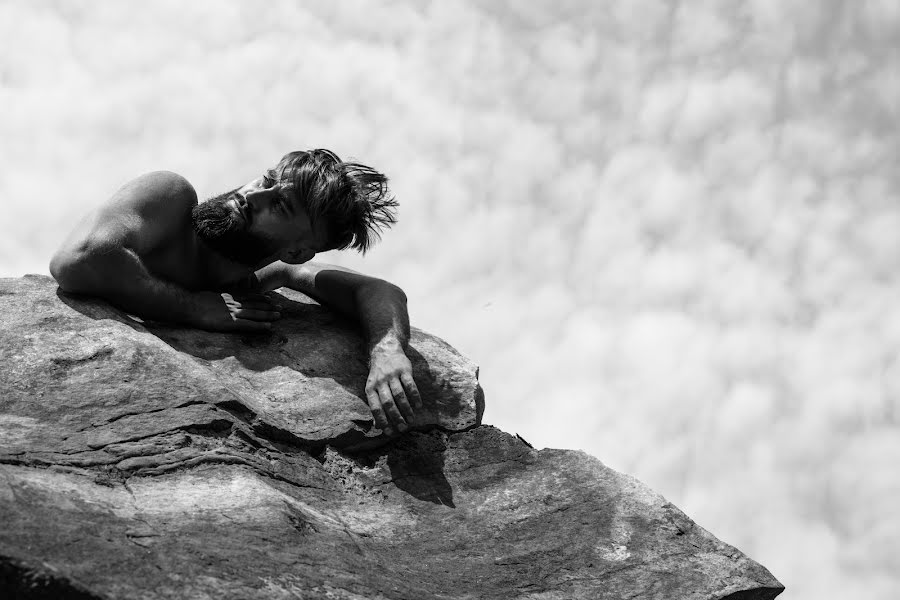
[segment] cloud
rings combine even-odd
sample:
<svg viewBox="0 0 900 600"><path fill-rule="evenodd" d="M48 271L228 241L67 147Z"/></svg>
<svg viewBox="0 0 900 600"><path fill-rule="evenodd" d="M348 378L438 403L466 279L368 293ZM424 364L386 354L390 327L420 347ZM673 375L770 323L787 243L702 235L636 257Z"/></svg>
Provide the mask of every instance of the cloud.
<svg viewBox="0 0 900 600"><path fill-rule="evenodd" d="M74 220L141 171L164 168L183 173L205 197L248 180L291 148L328 147L386 171L401 202L401 221L367 257L331 252L323 258L389 279L406 289L414 324L444 337L481 364L489 422L522 435L538 446L578 447L650 483L712 531L770 567L796 598L854 597L893 598L898 594L898 430L900 366L898 155L900 13L895 2L818 3L759 0L741 4L640 2L437 3L153 2L134 20L132 3L10 2L0 3L0 203L0 273L46 272L50 255Z"/></svg>

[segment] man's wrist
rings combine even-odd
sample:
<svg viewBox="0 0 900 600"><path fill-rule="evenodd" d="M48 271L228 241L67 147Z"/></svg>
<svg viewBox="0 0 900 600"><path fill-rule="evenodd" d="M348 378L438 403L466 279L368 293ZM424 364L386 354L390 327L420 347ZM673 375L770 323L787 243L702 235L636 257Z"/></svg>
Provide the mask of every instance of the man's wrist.
<svg viewBox="0 0 900 600"><path fill-rule="evenodd" d="M371 347L369 354L371 359L384 354L392 354L398 352L404 352L404 345L397 335L392 333L385 336Z"/></svg>

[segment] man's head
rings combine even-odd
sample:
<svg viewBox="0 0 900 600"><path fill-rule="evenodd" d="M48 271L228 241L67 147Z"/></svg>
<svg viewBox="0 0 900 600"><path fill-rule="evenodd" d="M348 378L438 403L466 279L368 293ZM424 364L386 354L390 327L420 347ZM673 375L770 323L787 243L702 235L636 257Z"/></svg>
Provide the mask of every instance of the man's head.
<svg viewBox="0 0 900 600"><path fill-rule="evenodd" d="M192 217L197 234L216 251L240 263L255 267L277 260L299 264L311 259L315 253L333 249L353 248L364 253L380 236L380 230L395 223L396 200L389 194L386 176L364 165L342 161L330 150L294 151L284 156L274 168L242 187L212 198L194 207Z"/></svg>

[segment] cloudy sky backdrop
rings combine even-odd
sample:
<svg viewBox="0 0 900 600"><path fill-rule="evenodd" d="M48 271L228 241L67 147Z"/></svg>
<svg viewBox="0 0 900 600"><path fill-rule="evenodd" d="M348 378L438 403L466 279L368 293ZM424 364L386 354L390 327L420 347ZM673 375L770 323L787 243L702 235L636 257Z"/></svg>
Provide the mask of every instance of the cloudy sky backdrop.
<svg viewBox="0 0 900 600"><path fill-rule="evenodd" d="M536 446L582 449L653 486L711 531L763 563L787 585L790 600L857 598L893 600L900 594L900 247L900 3L891 0L658 1L654 0L489 2L97 1L0 0L0 276L47 272L50 255L74 221L138 173L165 168L185 175L204 198L251 180L289 150L324 146L386 171L401 202L400 222L367 257L332 253L319 258L397 282L408 293L413 324L444 338L479 363L487 398L486 422L522 435Z"/></svg>

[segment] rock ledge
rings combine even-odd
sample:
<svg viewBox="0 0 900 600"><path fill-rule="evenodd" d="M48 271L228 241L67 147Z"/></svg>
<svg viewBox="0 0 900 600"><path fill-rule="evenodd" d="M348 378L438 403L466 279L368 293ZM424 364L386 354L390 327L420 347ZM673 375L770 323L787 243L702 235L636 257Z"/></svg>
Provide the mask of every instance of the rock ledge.
<svg viewBox="0 0 900 600"><path fill-rule="evenodd" d="M0 477L0 597L21 598L425 599L687 598L699 600L775 598L783 589L767 570L702 529L659 495L580 451L534 450L520 439L479 423L484 404L475 366L437 338L416 330L411 343L416 377L430 408L413 432L390 440L375 428L361 392L366 373L361 341L353 328L300 295L284 292L285 317L268 336L223 335L143 323L103 303L62 295L48 277L0 280Z"/></svg>

